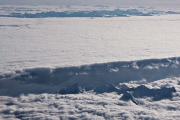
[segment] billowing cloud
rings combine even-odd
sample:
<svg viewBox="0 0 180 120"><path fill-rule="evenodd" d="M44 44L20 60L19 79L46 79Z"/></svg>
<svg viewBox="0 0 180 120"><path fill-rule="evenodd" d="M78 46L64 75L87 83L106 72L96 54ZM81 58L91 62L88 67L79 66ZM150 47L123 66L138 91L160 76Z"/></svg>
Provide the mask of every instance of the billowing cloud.
<svg viewBox="0 0 180 120"><path fill-rule="evenodd" d="M155 81L150 83L147 83L146 86L155 88L162 87L169 87L174 86L177 91L173 96L173 100L168 99L164 99L159 101L153 101L151 97L139 98L137 99L139 103L138 106L131 101L123 101L119 99L122 96L115 93L111 93L95 94L92 92L87 92L79 94L62 95L56 94L46 94L48 93L40 94L35 94L21 95L17 97L0 96L0 119L11 119L15 120L22 119L49 119L56 120L63 119L61 120L72 119L97 119L101 120L108 119L154 119L152 120L161 119L165 119L163 118L174 120L180 118L179 109L180 111L180 85L177 84L180 82L179 78L171 78L160 80ZM129 86L140 85L138 84L132 83L124 83Z"/></svg>

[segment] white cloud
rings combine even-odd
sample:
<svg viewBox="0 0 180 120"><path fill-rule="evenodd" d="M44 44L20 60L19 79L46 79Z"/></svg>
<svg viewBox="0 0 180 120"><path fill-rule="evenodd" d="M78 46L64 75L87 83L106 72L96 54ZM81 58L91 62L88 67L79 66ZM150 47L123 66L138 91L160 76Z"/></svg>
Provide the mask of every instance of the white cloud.
<svg viewBox="0 0 180 120"><path fill-rule="evenodd" d="M175 87L178 93L175 95L175 99L172 100L166 99L158 101L152 101L152 98L137 98L140 104L136 105L130 101L122 101L118 99L122 96L114 93L95 94L91 92L87 92L80 94L63 95L49 94L43 93L45 94L34 95L36 94L23 95L16 97L0 96L0 115L2 119L8 118L13 119L19 118L22 119L54 119L52 120L61 119L71 119L69 118L76 119L162 119L166 118L171 119L176 119L180 118L180 113L179 115L180 107L180 87L178 84L180 78L170 78L166 79L160 80L145 84L153 88L157 88L161 86L167 86L167 83L170 83L170 85ZM130 82L128 82L127 85L135 84Z"/></svg>

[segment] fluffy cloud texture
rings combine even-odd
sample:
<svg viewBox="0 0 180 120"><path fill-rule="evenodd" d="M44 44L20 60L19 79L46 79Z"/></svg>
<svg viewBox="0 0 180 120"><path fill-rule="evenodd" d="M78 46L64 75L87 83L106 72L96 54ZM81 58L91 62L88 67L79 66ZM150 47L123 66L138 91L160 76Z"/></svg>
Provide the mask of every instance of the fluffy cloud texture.
<svg viewBox="0 0 180 120"><path fill-rule="evenodd" d="M19 119L49 119L53 120L64 119L90 119L88 120L97 119L103 120L106 119L152 119L156 120L165 118L174 120L180 118L180 87L179 82L180 84L180 78L167 78L169 79L158 80L154 82L147 83L143 84L150 88L171 87L176 87L177 92L173 94L172 100L168 99L164 99L159 101L153 101L151 97L139 98L136 100L140 103L137 105L130 101L124 101L120 100L121 95L114 93L110 93L96 94L91 91L79 94L66 95L52 94L48 94L46 93L37 95L35 94L21 95L17 97L0 96L0 102L1 100L0 109L0 113L1 119L14 119L12 120ZM139 86L138 81L132 81L134 82L123 83L119 84L125 84L131 87Z"/></svg>

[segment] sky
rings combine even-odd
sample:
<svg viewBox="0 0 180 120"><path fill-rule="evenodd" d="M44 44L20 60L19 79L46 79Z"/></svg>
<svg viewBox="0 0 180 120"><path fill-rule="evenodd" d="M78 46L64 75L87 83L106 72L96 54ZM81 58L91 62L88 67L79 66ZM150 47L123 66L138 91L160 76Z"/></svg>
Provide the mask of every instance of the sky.
<svg viewBox="0 0 180 120"><path fill-rule="evenodd" d="M180 4L180 0L0 0L0 4L4 4L19 5L24 5L22 4L29 5L43 5L41 4L50 5L102 5L119 6L163 6L178 7Z"/></svg>

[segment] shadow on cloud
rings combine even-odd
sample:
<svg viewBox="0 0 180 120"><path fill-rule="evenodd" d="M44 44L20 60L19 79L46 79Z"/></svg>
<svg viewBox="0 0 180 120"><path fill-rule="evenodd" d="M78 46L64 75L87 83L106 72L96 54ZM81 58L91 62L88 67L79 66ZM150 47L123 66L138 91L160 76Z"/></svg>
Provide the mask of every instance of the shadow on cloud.
<svg viewBox="0 0 180 120"><path fill-rule="evenodd" d="M22 71L17 71L12 74L5 74L0 76L0 95L18 95L23 93L25 94L32 93L36 94L43 93L53 93L58 90L65 87L73 85L74 83L78 83L80 85L85 86L86 90L90 90L100 85L107 84L112 84L116 86L120 83L132 81L136 81L145 79L148 82L150 82L171 77L178 77L180 73L180 58L173 57L175 58L153 59L134 61L116 62L97 64L77 66L73 67L55 68L54 69L48 68L41 68L25 69Z"/></svg>

